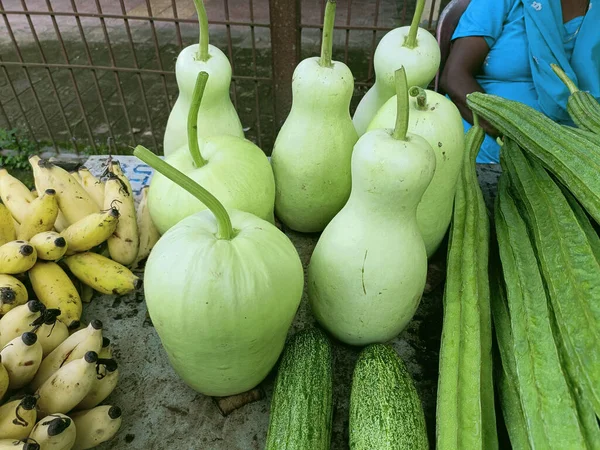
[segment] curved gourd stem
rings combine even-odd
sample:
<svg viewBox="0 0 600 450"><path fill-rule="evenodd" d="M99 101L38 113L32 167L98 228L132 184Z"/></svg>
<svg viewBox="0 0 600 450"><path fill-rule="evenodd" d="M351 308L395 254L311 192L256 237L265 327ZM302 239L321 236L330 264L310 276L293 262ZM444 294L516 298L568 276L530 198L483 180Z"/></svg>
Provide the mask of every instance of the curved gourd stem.
<svg viewBox="0 0 600 450"><path fill-rule="evenodd" d="M202 61L206 61L210 58L209 51L209 34L208 19L206 11L203 0L193 0L195 5L196 10L198 15L199 27L199 49L197 55L197 60Z"/></svg>
<svg viewBox="0 0 600 450"><path fill-rule="evenodd" d="M419 26L423 12L425 4L425 0L417 0L417 3L409 31L409 32L403 45L408 48L415 48L417 45L417 34Z"/></svg>
<svg viewBox="0 0 600 450"><path fill-rule="evenodd" d="M571 94L573 94L579 91L579 89L575 84L561 68L557 65L552 63L551 66L554 72L566 86L569 90Z"/></svg>
<svg viewBox="0 0 600 450"><path fill-rule="evenodd" d="M408 128L409 118L408 84L404 67L402 67L395 71L395 81L397 101L397 110L396 123L392 135L393 138L399 140L406 140Z"/></svg>
<svg viewBox="0 0 600 450"><path fill-rule="evenodd" d="M479 119L478 114L473 111L472 110L473 123L473 127L475 128L479 127Z"/></svg>
<svg viewBox="0 0 600 450"><path fill-rule="evenodd" d="M328 0L326 5L323 29L323 34L321 50L321 54L319 62L321 66L329 68L332 67L332 57L333 35L335 18L336 4L336 0Z"/></svg>
<svg viewBox="0 0 600 450"><path fill-rule="evenodd" d="M189 150L195 165L197 168L205 165L207 161L203 159L199 149L197 123L200 106L208 78L208 73L203 71L198 74L193 93L192 102L188 113L187 124L188 144Z"/></svg>
<svg viewBox="0 0 600 450"><path fill-rule="evenodd" d="M187 191L203 203L213 214L217 221L217 236L219 239L232 240L234 233L229 215L223 205L212 194L190 178L158 157L143 146L139 145L134 150L133 154L154 169Z"/></svg>
<svg viewBox="0 0 600 450"><path fill-rule="evenodd" d="M428 109L427 98L426 90L418 86L413 86L409 91L409 95L412 97L416 97L417 109L424 111Z"/></svg>

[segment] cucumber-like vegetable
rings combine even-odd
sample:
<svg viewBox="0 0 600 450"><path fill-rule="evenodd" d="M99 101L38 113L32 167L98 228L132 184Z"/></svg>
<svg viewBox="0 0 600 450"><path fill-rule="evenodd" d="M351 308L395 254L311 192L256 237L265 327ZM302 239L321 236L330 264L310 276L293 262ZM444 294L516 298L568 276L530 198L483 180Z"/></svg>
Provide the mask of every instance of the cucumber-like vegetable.
<svg viewBox="0 0 600 450"><path fill-rule="evenodd" d="M580 225L585 233L593 253L599 263L600 261L600 239L585 211L581 206L573 195L563 186L559 185L561 188L563 194L567 200Z"/></svg>
<svg viewBox="0 0 600 450"><path fill-rule="evenodd" d="M371 344L363 349L359 355L353 374L350 403L349 434L349 446L351 450L381 450L386 449L403 450L426 450L429 446L422 404L411 377L403 361L392 347L382 344Z"/></svg>
<svg viewBox="0 0 600 450"><path fill-rule="evenodd" d="M470 108L484 118L504 135L512 139L530 155L539 161L567 187L596 221L600 222L600 156L598 144L575 131L570 132L564 127L553 121L542 113L524 104L488 94L475 92L467 96L467 102Z"/></svg>
<svg viewBox="0 0 600 450"><path fill-rule="evenodd" d="M600 296L600 264L596 259L586 235L560 189L541 165L532 160L528 160L514 140L506 138L503 148L504 163L523 209L523 214L534 241L540 266L560 333L556 338L562 339L568 356L579 369L578 383L594 407L596 414L600 413L600 322L600 304L596 301Z"/></svg>
<svg viewBox="0 0 600 450"><path fill-rule="evenodd" d="M278 369L271 406L271 414L265 450L326 450L330 448L332 422L332 350L328 337L319 328L311 328L296 333L286 346Z"/></svg>
<svg viewBox="0 0 600 450"><path fill-rule="evenodd" d="M504 175L499 181L495 218L497 237L510 313L514 359L516 364L517 380L523 413L527 422L528 438L532 448L586 448L586 443L580 427L576 406L563 373L551 328L547 297L533 246L530 240L526 226L507 188Z"/></svg>

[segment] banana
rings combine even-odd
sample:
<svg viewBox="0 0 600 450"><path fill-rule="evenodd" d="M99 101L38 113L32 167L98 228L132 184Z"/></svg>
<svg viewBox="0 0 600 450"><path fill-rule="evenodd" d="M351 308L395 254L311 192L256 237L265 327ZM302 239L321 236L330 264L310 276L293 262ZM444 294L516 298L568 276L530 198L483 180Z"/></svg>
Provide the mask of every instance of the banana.
<svg viewBox="0 0 600 450"><path fill-rule="evenodd" d="M0 439L0 450L40 450L41 448L39 444L35 442L27 440L19 440L17 441L13 439Z"/></svg>
<svg viewBox="0 0 600 450"><path fill-rule="evenodd" d="M14 224L14 219L11 214L7 207L2 203L0 203L0 246L8 242L16 240L16 232Z"/></svg>
<svg viewBox="0 0 600 450"><path fill-rule="evenodd" d="M0 320L0 349L2 348L16 337L20 336L25 332L31 330L34 322L42 315L46 308L42 303L36 300L31 300L25 304L14 308L4 315Z"/></svg>
<svg viewBox="0 0 600 450"><path fill-rule="evenodd" d="M34 265L37 259L37 253L34 247L26 241L19 240L15 240L0 246L0 274L17 274L26 272Z"/></svg>
<svg viewBox="0 0 600 450"><path fill-rule="evenodd" d="M139 238L140 242L138 254L132 266L136 268L148 257L153 247L160 238L160 234L153 222L151 218L148 206L147 199L149 187L145 186L142 191L142 197L138 206L137 213L137 221L139 232Z"/></svg>
<svg viewBox="0 0 600 450"><path fill-rule="evenodd" d="M64 262L72 273L80 280L95 290L104 294L112 294L121 295L133 291L141 285L142 280L124 266L110 259L95 253L89 252L85 252L66 257Z"/></svg>
<svg viewBox="0 0 600 450"><path fill-rule="evenodd" d="M27 395L21 399L12 401L0 407L0 439L7 439L22 440L27 438L32 430L36 422L37 416L36 406L37 398L31 395Z"/></svg>
<svg viewBox="0 0 600 450"><path fill-rule="evenodd" d="M54 226L58 213L58 204L55 190L51 189L47 189L41 196L33 200L30 204L28 214L21 223L17 235L17 239L22 240L28 240L38 233L52 230Z"/></svg>
<svg viewBox="0 0 600 450"><path fill-rule="evenodd" d="M32 167L36 186L38 192L42 192L50 188L56 191L57 198L59 207L68 225L76 222L86 216L90 214L98 212L99 208L86 191L67 171L57 166L46 160L42 160L37 156L33 156L28 159Z"/></svg>
<svg viewBox="0 0 600 450"><path fill-rule="evenodd" d="M117 406L104 405L90 409L70 414L70 416L76 426L77 432L75 444L72 450L86 450L97 446L113 438L119 430L122 420L121 418L122 414L121 409Z"/></svg>
<svg viewBox="0 0 600 450"><path fill-rule="evenodd" d="M97 178L85 167L81 167L79 170L80 180L81 178L81 183L84 188L97 204L99 208L104 208L104 202L105 186L103 182Z"/></svg>
<svg viewBox="0 0 600 450"><path fill-rule="evenodd" d="M29 437L31 440L39 445L39 450L68 450L72 449L76 439L76 427L73 421L66 415L56 413L44 418L35 425Z"/></svg>
<svg viewBox="0 0 600 450"><path fill-rule="evenodd" d="M14 339L4 346L0 352L1 360L9 375L9 389L20 389L29 383L34 377L41 363L43 351L40 343L38 342L36 333L26 332Z"/></svg>
<svg viewBox="0 0 600 450"><path fill-rule="evenodd" d="M74 410L83 410L93 408L100 404L103 401L111 394L117 385L119 377L118 363L113 359L98 359L97 376L90 390L81 402L74 407Z"/></svg>
<svg viewBox="0 0 600 450"><path fill-rule="evenodd" d="M61 313L59 309L46 309L42 315L34 322L32 331L36 333L43 350L43 359L47 356L57 347L69 337L69 331L66 325L57 319L58 315Z"/></svg>
<svg viewBox="0 0 600 450"><path fill-rule="evenodd" d="M58 233L54 231L47 231L34 235L29 242L36 250L38 259L50 261L55 261L63 257L67 250L67 243L64 237L63 237Z"/></svg>
<svg viewBox="0 0 600 450"><path fill-rule="evenodd" d="M59 211L54 227L55 230L59 233L66 229L69 225L63 213L59 210Z"/></svg>
<svg viewBox="0 0 600 450"><path fill-rule="evenodd" d="M35 198L31 192L21 181L9 174L6 169L0 169L0 198L17 222L22 223L29 211L29 205Z"/></svg>
<svg viewBox="0 0 600 450"><path fill-rule="evenodd" d="M113 354L113 350L111 342L109 338L103 336L102 347L98 355L99 359L108 359L112 358Z"/></svg>
<svg viewBox="0 0 600 450"><path fill-rule="evenodd" d="M102 334L102 321L94 320L85 328L74 333L67 338L52 351L42 362L34 378L31 383L31 388L36 390L49 379L59 370L67 364L75 360L80 359L87 353L91 351L97 353L101 350L103 341Z"/></svg>
<svg viewBox="0 0 600 450"><path fill-rule="evenodd" d="M111 258L115 261L127 266L132 264L137 256L139 248L139 235L136 216L135 202L130 183L120 169L120 165L116 162L113 163L105 185L104 210L115 207L120 211L120 217L115 232L108 240L108 246Z"/></svg>
<svg viewBox="0 0 600 450"><path fill-rule="evenodd" d="M94 289L91 287L82 282L80 282L80 294L82 302L87 303L91 302L94 293Z"/></svg>
<svg viewBox="0 0 600 450"><path fill-rule="evenodd" d="M79 184L83 184L81 182L81 178L78 171L70 171L69 173Z"/></svg>
<svg viewBox="0 0 600 450"><path fill-rule="evenodd" d="M1 362L1 356L0 359L0 402L4 397L4 396L8 390L9 386L9 376L7 371L3 364Z"/></svg>
<svg viewBox="0 0 600 450"><path fill-rule="evenodd" d="M62 231L61 235L65 238L68 247L67 252L68 255L87 251L106 241L113 233L116 229L119 219L119 213L116 208L112 208L102 212L91 214L71 225L66 229Z"/></svg>
<svg viewBox="0 0 600 450"><path fill-rule="evenodd" d="M37 198L38 196L38 194L36 188L34 187L31 191L32 195Z"/></svg>
<svg viewBox="0 0 600 450"><path fill-rule="evenodd" d="M78 327L82 311L82 303L78 292L69 277L57 263L49 261L43 261L39 260L29 271L28 274L34 291L40 301L48 308L57 308L61 310L59 318L67 327L71 328Z"/></svg>
<svg viewBox="0 0 600 450"><path fill-rule="evenodd" d="M42 384L36 392L38 399L38 411L44 417L49 414L60 413L65 414L70 411L79 403L83 400L90 390L96 377L96 372L97 352L90 351L85 354L83 358L76 359L64 365Z"/></svg>
<svg viewBox="0 0 600 450"><path fill-rule="evenodd" d="M27 302L28 298L27 288L16 278L10 275L0 274L0 315L6 314L12 309L18 306L23 305Z"/></svg>

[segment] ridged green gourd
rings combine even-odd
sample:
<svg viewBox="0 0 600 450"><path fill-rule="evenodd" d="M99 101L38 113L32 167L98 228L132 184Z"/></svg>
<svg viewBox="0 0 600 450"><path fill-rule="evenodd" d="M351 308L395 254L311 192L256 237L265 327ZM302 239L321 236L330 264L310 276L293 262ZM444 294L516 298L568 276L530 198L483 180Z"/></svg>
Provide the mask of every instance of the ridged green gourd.
<svg viewBox="0 0 600 450"><path fill-rule="evenodd" d="M358 138L351 119L349 107L353 93L354 81L351 71L344 63L332 60L332 38L335 13L335 1L329 0L326 7L321 57L311 57L302 61L295 69L292 82L293 102L290 113L277 136L271 157L276 186L275 214L287 227L300 232L321 232L347 201L351 188L351 178L350 169L352 149Z"/></svg>
<svg viewBox="0 0 600 450"><path fill-rule="evenodd" d="M432 256L438 248L448 229L451 220L456 189L462 163L465 143L463 122L458 108L444 96L432 91L414 87L409 90L410 95L409 132L425 137L436 153L436 167L434 176L417 209L417 221L426 246L428 257ZM368 127L368 131L379 128L393 128L396 118L396 96L394 95L380 109Z"/></svg>
<svg viewBox="0 0 600 450"><path fill-rule="evenodd" d="M192 105L188 117L188 139L189 143L165 159L167 163L187 175L210 191L215 197L227 207L248 212L272 223L274 222L273 212L275 195L275 182L269 161L263 151L250 141L239 137L223 135L197 139L196 117L203 101L203 92L209 78L207 72L201 72L197 78ZM207 207L200 200L160 173L154 173L148 191L148 206L151 217L158 230L162 234L183 219Z"/></svg>
<svg viewBox="0 0 600 450"><path fill-rule="evenodd" d="M425 88L431 83L439 69L441 55L439 46L435 37L428 30L418 27L425 4L425 0L418 0L411 25L393 29L386 34L377 45L374 56L374 62L375 82L358 104L353 117L353 123L360 137L365 133L370 122L385 102L395 94L394 79L394 73L401 66L405 68L409 86L417 86Z"/></svg>
<svg viewBox="0 0 600 450"><path fill-rule="evenodd" d="M200 199L208 208L185 219L165 233L155 245L145 265L145 297L150 317L174 370L191 387L204 395L227 396L244 392L257 386L274 367L283 349L287 334L301 300L304 282L303 267L296 249L287 237L273 225L252 214L233 209L226 210L217 199L195 182L139 145L134 155Z"/></svg>
<svg viewBox="0 0 600 450"><path fill-rule="evenodd" d="M352 192L347 203L323 232L312 255L308 270L308 298L313 312L318 321L340 341L353 345L364 345L377 342L385 342L397 336L411 320L419 304L425 285L427 269L427 256L425 246L417 224L416 213L417 207L434 174L435 166L435 154L428 142L420 136L406 133L408 126L408 96L404 69L397 72L398 86L398 119L395 129L377 129L364 134L355 145L352 160Z"/></svg>
<svg viewBox="0 0 600 450"><path fill-rule="evenodd" d="M210 77L197 119L198 135L202 137L217 135L231 135L243 138L244 134L241 122L230 98L230 87L232 75L231 65L226 55L218 48L209 44L209 35L207 14L202 0L194 0L198 15L200 31L199 36L199 43L191 45L183 49L177 58L175 69L179 95L169 115L163 139L163 152L165 156L170 156L187 143L186 119L193 102L193 91L198 74L203 71L208 73Z"/></svg>

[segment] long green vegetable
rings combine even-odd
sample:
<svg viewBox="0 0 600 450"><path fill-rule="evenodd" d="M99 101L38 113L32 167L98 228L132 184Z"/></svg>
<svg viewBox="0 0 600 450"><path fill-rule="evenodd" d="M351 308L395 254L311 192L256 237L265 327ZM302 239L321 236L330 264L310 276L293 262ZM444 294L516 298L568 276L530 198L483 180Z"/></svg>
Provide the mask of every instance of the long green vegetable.
<svg viewBox="0 0 600 450"><path fill-rule="evenodd" d="M591 248L598 262L600 262L600 238L594 228L584 210L572 194L565 188L561 185L561 189L579 223L586 235Z"/></svg>

